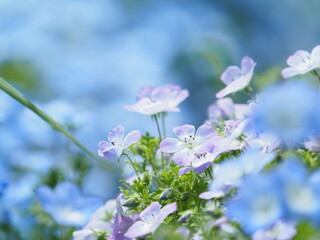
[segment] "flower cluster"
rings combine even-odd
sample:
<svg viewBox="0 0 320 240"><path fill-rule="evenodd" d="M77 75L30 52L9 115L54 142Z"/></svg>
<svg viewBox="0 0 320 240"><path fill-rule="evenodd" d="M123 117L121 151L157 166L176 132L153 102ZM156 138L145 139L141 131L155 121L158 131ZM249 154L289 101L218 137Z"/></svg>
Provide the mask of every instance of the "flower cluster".
<svg viewBox="0 0 320 240"><path fill-rule="evenodd" d="M165 137L165 129L158 123L158 117L165 118L168 112L179 112L178 105L187 98L189 92L175 85L168 85L161 87L146 87L141 89L136 104L124 106L128 110L151 116L156 121L159 137L153 137L148 133L141 135L140 131L135 130L125 136L123 126L118 126L108 134L108 141L99 142L98 154L107 161L126 159L134 171L134 175L122 182L117 200L110 200L93 214L87 224L81 229L74 232L74 240L95 239L123 240L140 239L252 239L256 240L277 239L291 239L295 236L303 236L304 228L315 229L320 226L320 139L320 93L306 82L292 80L271 86L257 94L250 85L256 63L250 57L243 57L241 68L234 66L228 67L222 74L221 79L227 86L216 94L217 101L208 107L208 119L198 128L189 124L180 125L172 129L175 137ZM315 47L311 54L299 51L288 59L288 63L291 67L283 70L284 77L311 72L316 75L319 67L319 47ZM232 99L223 97L242 90L249 95L248 103L236 104ZM45 208L50 213L52 207L46 202ZM48 189L41 194L50 196ZM57 212L51 214L57 218Z"/></svg>

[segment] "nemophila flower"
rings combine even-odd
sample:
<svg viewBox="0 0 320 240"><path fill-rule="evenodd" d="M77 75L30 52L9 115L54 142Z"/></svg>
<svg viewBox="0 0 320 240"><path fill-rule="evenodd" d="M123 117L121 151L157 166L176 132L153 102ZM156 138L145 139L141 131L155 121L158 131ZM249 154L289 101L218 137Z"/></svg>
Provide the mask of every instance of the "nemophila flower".
<svg viewBox="0 0 320 240"><path fill-rule="evenodd" d="M261 133L259 134L253 138L247 140L247 144L249 144L249 146L258 146L260 147L262 152L264 153L271 152L278 148L281 144L281 140L276 136L272 134L266 133Z"/></svg>
<svg viewBox="0 0 320 240"><path fill-rule="evenodd" d="M200 126L196 132L195 127L191 125L185 125L173 128L173 131L178 138L167 138L163 140L160 144L160 151L167 153L174 153L172 160L176 162L177 164L186 166L189 165L197 158L198 154L211 151L214 145L214 138L217 134L213 127L205 124Z"/></svg>
<svg viewBox="0 0 320 240"><path fill-rule="evenodd" d="M227 152L244 148L247 144L247 139L251 137L256 132L252 132L249 126L251 123L251 119L246 119L244 120L231 120L225 121L224 133L225 137L220 137L216 138L214 150L218 152Z"/></svg>
<svg viewBox="0 0 320 240"><path fill-rule="evenodd" d="M242 119L247 115L250 113L250 109L249 105L245 104L234 104L233 100L230 98L222 98L220 99L219 99L213 104L208 107L208 116L209 118L207 122L208 123L219 126L221 121L225 120L236 119Z"/></svg>
<svg viewBox="0 0 320 240"><path fill-rule="evenodd" d="M240 188L237 195L232 200L227 203L227 215L230 219L238 222L247 234L253 234L255 231L267 229L283 216L283 208L281 196L281 188L275 176L271 175L260 174L246 178L243 183L243 187Z"/></svg>
<svg viewBox="0 0 320 240"><path fill-rule="evenodd" d="M223 89L219 91L216 95L217 98L222 98L232 93L234 93L247 87L252 79L254 68L256 64L250 57L246 56L242 59L241 65L241 69L237 66L230 66L222 73L221 78L222 82L226 84L227 86Z"/></svg>
<svg viewBox="0 0 320 240"><path fill-rule="evenodd" d="M301 142L309 136L319 131L320 127L320 95L307 84L298 82L288 82L286 83L272 87L264 91L261 96L260 103L254 110L253 115L253 121L257 129L261 130L263 132L273 134L281 139L285 143L288 145L294 145Z"/></svg>
<svg viewBox="0 0 320 240"><path fill-rule="evenodd" d="M181 176L192 170L195 172L201 173L203 172L214 163L212 162L223 152L216 152L212 153L208 152L205 152L201 154L197 154L194 160L192 161L191 166L181 168L180 170L179 168L179 176Z"/></svg>
<svg viewBox="0 0 320 240"><path fill-rule="evenodd" d="M283 189L282 192L284 197L286 209L286 218L293 220L306 220L315 222L319 224L320 216L320 185L316 182L312 182L307 173L307 171L303 165L297 158L293 160L287 160L277 169L277 173L281 181L281 185L283 185Z"/></svg>
<svg viewBox="0 0 320 240"><path fill-rule="evenodd" d="M90 219L88 223L80 230L74 232L73 235L73 239L76 240L87 240L89 239L96 240L100 237L99 236L107 233L112 231L112 227L111 223L108 219L116 213L116 201L114 200L109 200L101 207L96 210L90 217Z"/></svg>
<svg viewBox="0 0 320 240"><path fill-rule="evenodd" d="M132 111L147 115L153 115L162 112L176 112L180 111L178 105L183 101L189 96L189 92L185 89L181 89L181 87L177 85L167 85L160 87L155 87L151 86L149 87L145 87L141 89L137 98L137 102L132 105L125 105L124 108L130 111Z"/></svg>
<svg viewBox="0 0 320 240"><path fill-rule="evenodd" d="M132 239L142 237L147 235L150 233L154 232L158 227L164 220L166 218L171 214L176 211L177 211L177 207L176 203L169 204L161 208L161 205L157 202L152 202L148 207L141 212L139 216L141 220L137 221L129 228L127 232L124 236Z"/></svg>
<svg viewBox="0 0 320 240"><path fill-rule="evenodd" d="M306 149L310 150L308 151L316 152L320 152L320 136L312 136L306 141L305 141L304 145Z"/></svg>
<svg viewBox="0 0 320 240"><path fill-rule="evenodd" d="M122 206L123 202L123 195L124 194L120 193L117 198L116 201L116 208L117 210L113 220L113 225L111 233L109 236L108 240L125 240L130 239L124 236L124 235L127 231L132 225L139 217L139 214L135 214L131 217L125 215L125 210Z"/></svg>
<svg viewBox="0 0 320 240"><path fill-rule="evenodd" d="M7 187L8 185L8 183L7 182L1 181L0 182L0 198Z"/></svg>
<svg viewBox="0 0 320 240"><path fill-rule="evenodd" d="M36 191L37 195L44 210L52 216L55 221L61 225L66 226L76 226L80 227L84 225L88 220L90 216L101 204L101 200L95 197L86 197L81 194L79 188L75 185L71 183L67 182L62 182L57 185L53 190L47 186L43 186L39 187Z"/></svg>
<svg viewBox="0 0 320 240"><path fill-rule="evenodd" d="M99 149L98 151L99 155L107 160L114 161L118 160L121 156L123 152L123 150L127 148L131 145L139 141L141 137L141 135L140 131L136 130L132 131L125 136L124 135L124 130L123 126L119 125L110 132L109 131L108 138L108 142L106 141L101 141L99 144Z"/></svg>
<svg viewBox="0 0 320 240"><path fill-rule="evenodd" d="M320 67L320 45L314 47L310 54L309 52L303 50L299 50L297 51L287 59L287 63L290 67L286 68L282 70L282 76L285 78L289 78L298 75L304 74L316 69Z"/></svg>
<svg viewBox="0 0 320 240"><path fill-rule="evenodd" d="M252 236L252 240L289 240L293 238L296 234L297 230L294 223L290 222L287 222L279 220L277 222L268 229L264 230L259 230L255 232Z"/></svg>
<svg viewBox="0 0 320 240"><path fill-rule="evenodd" d="M241 186L243 185L242 181L245 176L253 174L256 174L263 169L265 165L269 163L274 159L275 155L274 153L269 153L265 154L261 153L260 148L251 148L243 154L237 159L231 159L224 161L220 164L217 164L214 173L214 180L209 186L208 192L201 193L199 197L203 199L208 199L220 197L230 190L231 187Z"/></svg>

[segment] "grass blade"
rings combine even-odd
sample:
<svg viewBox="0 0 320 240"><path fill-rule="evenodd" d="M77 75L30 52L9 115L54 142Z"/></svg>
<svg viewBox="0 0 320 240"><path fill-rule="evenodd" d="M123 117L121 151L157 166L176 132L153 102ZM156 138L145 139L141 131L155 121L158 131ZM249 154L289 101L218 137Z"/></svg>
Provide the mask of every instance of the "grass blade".
<svg viewBox="0 0 320 240"><path fill-rule="evenodd" d="M29 109L37 115L53 128L55 130L61 133L70 140L81 149L85 152L91 157L96 160L101 164L107 169L110 170L111 168L100 158L94 154L88 149L83 145L70 133L62 126L56 121L47 114L40 109L30 101L21 93L6 81L2 78L0 76L0 89L7 93L9 95L16 100Z"/></svg>

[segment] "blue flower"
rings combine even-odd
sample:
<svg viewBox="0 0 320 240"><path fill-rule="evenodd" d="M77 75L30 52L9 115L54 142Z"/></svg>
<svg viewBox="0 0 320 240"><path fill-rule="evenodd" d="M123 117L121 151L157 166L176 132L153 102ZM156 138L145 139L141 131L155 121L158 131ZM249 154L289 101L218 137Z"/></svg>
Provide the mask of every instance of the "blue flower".
<svg viewBox="0 0 320 240"><path fill-rule="evenodd" d="M289 82L276 86L272 87L263 92L260 101L260 105L254 109L253 117L256 127L260 130L277 135L283 142L290 146L300 143L306 138L313 133L319 131L320 127L320 95L307 84L298 82Z"/></svg>
<svg viewBox="0 0 320 240"><path fill-rule="evenodd" d="M301 162L296 159L294 160L288 160L284 163L277 169L277 173L282 183L281 184L283 187L283 197L285 201L285 215L286 219L291 220L298 220L296 221L305 220L314 222L318 222L320 219L320 188L319 183L313 180L315 177L311 178L307 175L307 171Z"/></svg>
<svg viewBox="0 0 320 240"><path fill-rule="evenodd" d="M281 188L277 181L277 177L274 175L259 174L261 175L254 175L246 178L236 197L227 204L227 214L231 220L235 220L242 224L243 229L247 234L251 234L260 229L267 229L272 226L275 222L283 216L283 204L281 196Z"/></svg>
<svg viewBox="0 0 320 240"><path fill-rule="evenodd" d="M7 182L0 182L0 198L7 187L8 185L8 183Z"/></svg>
<svg viewBox="0 0 320 240"><path fill-rule="evenodd" d="M66 182L62 182L57 185L54 189L44 186L39 187L36 192L39 198L41 204L44 210L51 215L58 224L66 226L73 226L80 227L84 225L88 220L90 216L102 203L100 199L93 197L86 197L81 194L78 187L72 183Z"/></svg>

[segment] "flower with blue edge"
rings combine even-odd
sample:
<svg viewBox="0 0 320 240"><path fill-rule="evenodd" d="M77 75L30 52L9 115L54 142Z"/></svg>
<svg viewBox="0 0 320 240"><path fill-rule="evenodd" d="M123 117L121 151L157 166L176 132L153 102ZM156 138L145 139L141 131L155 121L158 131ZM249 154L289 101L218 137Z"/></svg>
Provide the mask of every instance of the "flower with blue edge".
<svg viewBox="0 0 320 240"><path fill-rule="evenodd" d="M47 186L41 186L35 191L40 201L42 207L46 212L50 214L57 223L64 226L73 226L80 227L87 223L90 216L102 203L100 199L95 197L87 197L81 194L79 188L75 185L71 183L67 182L61 182L53 189Z"/></svg>
<svg viewBox="0 0 320 240"><path fill-rule="evenodd" d="M320 45L317 45L310 53L304 50L299 50L297 51L287 59L287 63L289 67L282 70L282 73L281 73L284 78L290 78L297 75L301 75L309 72L315 70L315 69L320 68Z"/></svg>
<svg viewBox="0 0 320 240"><path fill-rule="evenodd" d="M253 121L257 129L263 132L273 134L281 139L285 143L290 146L302 143L307 137L319 131L320 129L320 94L314 90L306 83L294 82L287 82L276 86L271 87L263 92L261 96L260 103L257 107L254 108L253 115Z"/></svg>
<svg viewBox="0 0 320 240"><path fill-rule="evenodd" d="M176 112L180 111L178 105L183 101L189 96L189 92L185 89L181 89L181 86L170 84L172 85L166 85L161 87L157 87L151 86L141 88L135 104L131 105L125 105L124 108L130 111L137 112L146 115L152 115L157 114L163 112Z"/></svg>
<svg viewBox="0 0 320 240"><path fill-rule="evenodd" d="M222 196L230 190L230 188L243 186L243 179L249 175L253 175L258 173L269 163L274 159L275 155L274 153L264 153L260 151L260 148L252 147L243 154L237 159L229 159L224 161L220 164L216 164L214 174L214 178L213 182L209 186L209 191L203 193L199 195L200 198L205 199L217 198Z"/></svg>
<svg viewBox="0 0 320 240"><path fill-rule="evenodd" d="M172 130L178 138L167 138L163 140L160 144L160 151L167 153L174 153L172 160L176 162L177 164L186 166L191 164L197 158L198 154L200 154L211 151L214 145L214 137L217 136L217 133L212 126L206 125L201 125L196 131L194 126L186 124L187 125L176 127Z"/></svg>
<svg viewBox="0 0 320 240"><path fill-rule="evenodd" d="M277 169L277 173L282 183L283 187L283 195L286 205L286 218L290 220L305 220L318 223L319 225L320 215L320 188L318 183L311 180L313 179L309 177L307 170L301 162L297 159L288 159Z"/></svg>
<svg viewBox="0 0 320 240"><path fill-rule="evenodd" d="M124 236L130 238L128 239L133 239L143 237L155 231L158 227L164 220L166 218L171 214L176 211L177 211L177 205L176 203L172 203L167 205L162 208L161 207L160 203L156 202L152 202L149 206L140 213L140 221L136 221L128 230L126 234Z"/></svg>
<svg viewBox="0 0 320 240"><path fill-rule="evenodd" d="M281 188L278 183L277 178L273 175L260 174L258 175L254 175L246 178L236 197L227 203L227 214L230 219L239 222L242 226L243 230L248 234L252 234L258 230L268 229L270 227L283 216L283 205L281 197Z"/></svg>
<svg viewBox="0 0 320 240"><path fill-rule="evenodd" d="M108 137L108 141L101 141L99 144L99 149L98 151L99 155L107 160L113 161L117 161L121 156L123 152L123 150L127 148L133 144L139 141L141 137L141 135L140 131L136 130L132 131L125 136L124 135L124 127L120 125L109 132Z"/></svg>
<svg viewBox="0 0 320 240"><path fill-rule="evenodd" d="M232 93L234 93L247 87L251 81L256 63L250 58L250 57L246 56L242 59L241 65L241 69L237 66L230 66L222 73L221 78L222 82L226 84L227 86L223 89L219 91L216 95L217 98L222 98Z"/></svg>

